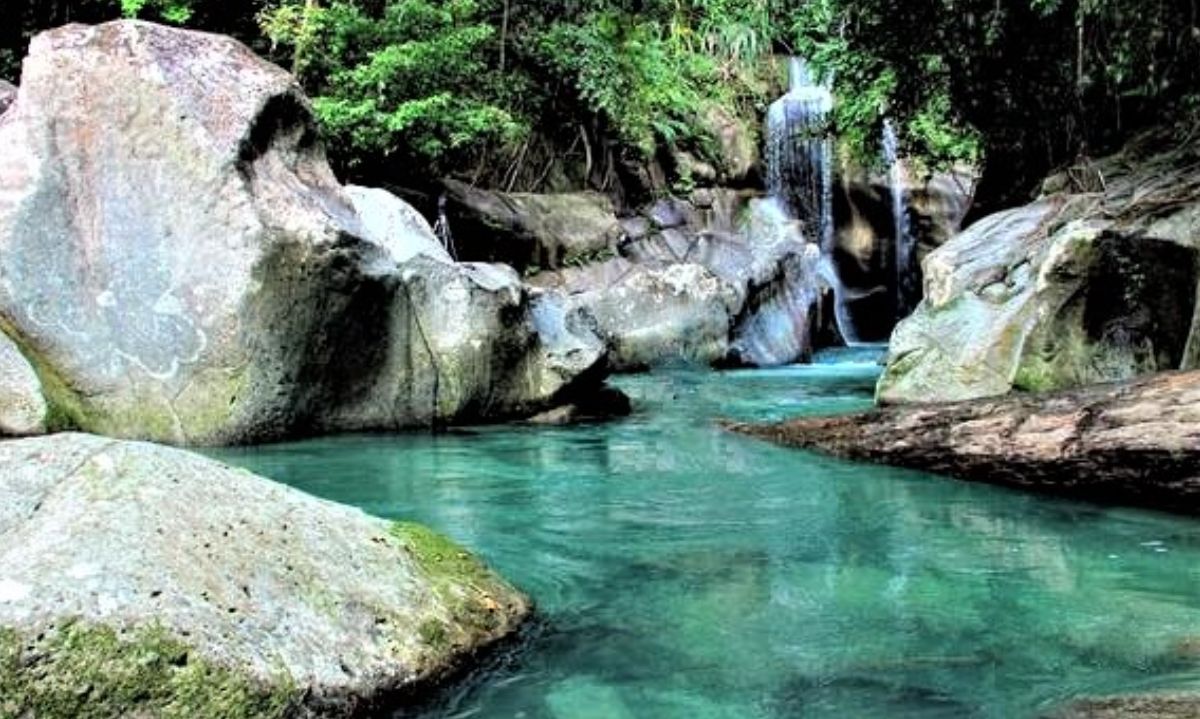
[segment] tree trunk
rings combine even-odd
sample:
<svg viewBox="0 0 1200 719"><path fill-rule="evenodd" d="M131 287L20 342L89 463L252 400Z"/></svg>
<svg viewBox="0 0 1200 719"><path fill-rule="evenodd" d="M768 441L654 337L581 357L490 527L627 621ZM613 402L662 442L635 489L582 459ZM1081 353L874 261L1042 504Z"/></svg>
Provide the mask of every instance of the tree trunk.
<svg viewBox="0 0 1200 719"><path fill-rule="evenodd" d="M504 0L500 38L499 60L498 64L500 73L505 70L506 60L506 49L510 16L510 5L509 0Z"/></svg>
<svg viewBox="0 0 1200 719"><path fill-rule="evenodd" d="M1050 395L1024 395L962 403L885 408L861 414L829 418L805 418L774 425L727 425L729 429L790 446L811 449L837 456L946 474L966 480L986 482L1109 503L1135 504L1200 515L1200 372L1162 374L1130 383L1096 386Z"/></svg>

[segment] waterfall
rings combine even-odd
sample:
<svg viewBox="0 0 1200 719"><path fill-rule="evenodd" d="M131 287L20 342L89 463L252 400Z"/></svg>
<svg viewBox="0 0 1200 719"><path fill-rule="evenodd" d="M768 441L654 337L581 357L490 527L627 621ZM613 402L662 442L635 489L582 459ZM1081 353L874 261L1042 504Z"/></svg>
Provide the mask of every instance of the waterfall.
<svg viewBox="0 0 1200 719"><path fill-rule="evenodd" d="M793 58L789 65L789 91L769 107L765 135L765 157L768 193L789 217L801 220L810 239L815 240L822 255L821 276L834 292L836 323L846 343L856 343L857 335L846 306L845 289L833 262L834 243L833 206L833 162L834 146L828 119L834 107L829 80L815 78L804 59Z"/></svg>
<svg viewBox="0 0 1200 719"><path fill-rule="evenodd" d="M433 227L434 233L443 247L454 261L458 261L456 249L454 242L446 209L447 199L445 195L440 195L438 202L438 217L436 222Z"/></svg>
<svg viewBox="0 0 1200 719"><path fill-rule="evenodd" d="M911 230L908 210L907 179L905 167L899 153L899 139L891 119L884 121L882 143L885 164L888 168L888 182L890 190L894 233L896 284L896 307L897 319L902 319L910 315L919 299L920 288L916 286L915 257L915 238Z"/></svg>
<svg viewBox="0 0 1200 719"><path fill-rule="evenodd" d="M815 81L805 61L793 58L790 68L789 92L770 106L767 118L766 143L767 189L790 216L803 220L824 251L830 252L833 239L832 206L833 178L832 165L833 145L828 126L829 116L833 108L833 99L828 83Z"/></svg>

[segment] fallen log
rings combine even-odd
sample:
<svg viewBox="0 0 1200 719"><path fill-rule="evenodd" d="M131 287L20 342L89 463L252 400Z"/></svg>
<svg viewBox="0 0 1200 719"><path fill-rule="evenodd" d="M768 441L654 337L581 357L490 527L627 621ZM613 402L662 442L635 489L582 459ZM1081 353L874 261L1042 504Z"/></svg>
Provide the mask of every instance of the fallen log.
<svg viewBox="0 0 1200 719"><path fill-rule="evenodd" d="M956 477L1107 503L1142 505L1200 515L1200 372L1159 374L1132 382L1093 386L1046 395L1012 395L1002 398L936 405L887 407L848 416L798 419L771 425L725 423L728 429L792 447L808 449L844 458L917 469Z"/></svg>

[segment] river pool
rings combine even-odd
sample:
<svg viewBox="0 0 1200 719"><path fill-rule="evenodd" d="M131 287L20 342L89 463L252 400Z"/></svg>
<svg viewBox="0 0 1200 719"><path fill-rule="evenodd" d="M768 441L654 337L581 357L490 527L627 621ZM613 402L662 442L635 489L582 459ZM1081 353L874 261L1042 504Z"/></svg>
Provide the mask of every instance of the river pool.
<svg viewBox="0 0 1200 719"><path fill-rule="evenodd" d="M1200 522L1146 511L1106 508L818 457L722 432L713 419L772 420L805 413L845 412L868 407L878 368L869 352L824 355L817 364L773 370L716 373L683 370L621 378L615 383L635 399L635 415L616 422L564 428L503 427L398 436L354 436L216 453L218 457L319 496L357 506L379 516L425 522L473 549L536 600L540 616L517 651L423 711L422 716L552 719L839 717L1033 717L1077 695L1200 686Z"/></svg>

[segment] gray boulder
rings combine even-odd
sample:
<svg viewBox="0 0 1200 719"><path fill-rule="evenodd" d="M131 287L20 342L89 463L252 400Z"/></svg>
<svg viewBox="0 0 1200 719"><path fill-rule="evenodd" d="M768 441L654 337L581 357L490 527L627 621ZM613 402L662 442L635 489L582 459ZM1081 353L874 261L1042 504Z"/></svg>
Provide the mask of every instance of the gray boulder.
<svg viewBox="0 0 1200 719"><path fill-rule="evenodd" d="M0 716L352 716L388 708L452 671L476 651L513 632L529 613L529 601L462 549L422 526L385 522L180 450L82 435L64 434L0 443L0 585Z"/></svg>
<svg viewBox="0 0 1200 719"><path fill-rule="evenodd" d="M396 428L439 422L463 422L542 411L573 378L568 367L591 367L603 361L599 351L565 365L538 335L528 294L509 270L451 263L422 219L383 191L340 187L328 167L307 102L291 76L227 38L125 20L95 27L69 26L36 37L25 65L19 102L0 127L0 308L40 376L54 416L69 425L105 435L193 444L252 442L316 432Z"/></svg>
<svg viewBox="0 0 1200 719"><path fill-rule="evenodd" d="M885 403L961 400L1001 395L1013 390L1044 391L1124 379L1163 370L1196 368L1200 359L1200 333L1197 324L1197 263L1200 259L1200 174L1195 169L1196 150L1187 148L1145 154L1135 145L1123 154L1077 170L1079 178L1059 183L1054 192L1027 206L984 218L929 256L925 263L925 302L893 334L887 368L878 387L878 398Z"/></svg>
<svg viewBox="0 0 1200 719"><path fill-rule="evenodd" d="M688 263L650 267L619 258L607 262L576 269L538 275L531 281L549 289L558 288L557 295L572 308L592 320L598 334L608 343L610 367L617 371L638 370L669 363L710 364L723 360L728 353L731 322L738 300L736 290L701 265Z"/></svg>
<svg viewBox="0 0 1200 719"><path fill-rule="evenodd" d="M455 180L445 180L446 211L458 258L463 260L507 263L522 271L531 268L554 269L612 255L623 233L610 199L600 193L586 192L554 194L508 193L480 189Z"/></svg>
<svg viewBox="0 0 1200 719"><path fill-rule="evenodd" d="M713 216L701 221L693 210L679 210L684 225L660 230L625 244L620 258L532 276L530 284L560 293L568 304L594 318L597 333L608 342L613 370L641 369L669 363L774 366L802 360L812 351L812 316L826 289L818 273L819 252L805 241L797 223L788 220L768 201L754 200L746 208L747 217L739 231L710 231L688 223L695 221L706 227L729 226L735 213L719 210L727 201L705 210ZM678 209L681 200L669 205Z"/></svg>
<svg viewBox="0 0 1200 719"><path fill-rule="evenodd" d="M412 206L385 190L352 185L344 189L360 220L365 237L387 249L396 264L407 262L419 255L446 263L453 263L451 256L436 237L427 220Z"/></svg>

